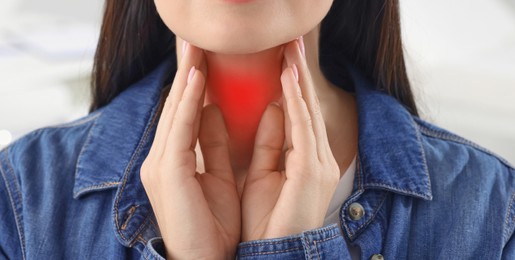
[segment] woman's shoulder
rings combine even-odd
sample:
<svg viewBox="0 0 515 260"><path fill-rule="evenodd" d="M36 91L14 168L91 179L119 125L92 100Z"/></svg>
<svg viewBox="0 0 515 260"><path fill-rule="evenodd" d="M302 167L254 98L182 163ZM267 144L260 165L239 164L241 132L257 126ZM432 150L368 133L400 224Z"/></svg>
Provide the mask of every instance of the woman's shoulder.
<svg viewBox="0 0 515 260"><path fill-rule="evenodd" d="M78 185L86 185L78 176L80 156L88 142L93 141L92 132L101 112L96 112L68 123L37 129L23 136L0 151L0 208L6 212L0 219L0 233L7 235L0 236L0 247L6 246L6 254L12 258L20 258L24 255L37 255L56 256L65 252L57 250L55 246L62 248L74 248L74 252L90 252L91 248L96 248L99 254L123 254L124 248L109 231L99 235L98 230L108 230L113 227L112 208L116 185L102 187L104 192L103 196L93 196L86 202L77 198L74 191ZM41 241L53 241L54 246L41 247ZM60 239L65 233L67 239ZM85 239L86 243L76 243Z"/></svg>
<svg viewBox="0 0 515 260"><path fill-rule="evenodd" d="M432 212L441 212L441 220L449 218L451 224L454 218L459 218L462 225L470 225L469 230L485 228L488 223L496 223L497 227L481 231L485 234L500 234L503 245L507 243L515 229L515 170L512 164L488 149L459 135L423 120L415 118L426 160L427 170L430 177L432 197L432 201L425 204Z"/></svg>
<svg viewBox="0 0 515 260"><path fill-rule="evenodd" d="M495 169L501 170L515 174L515 167L509 162L494 152L476 143L446 129L440 127L434 124L416 117L415 121L423 143L427 159L433 164L437 162L440 164L457 166L456 164L464 163L475 166L478 171L482 169L491 172Z"/></svg>
<svg viewBox="0 0 515 260"><path fill-rule="evenodd" d="M441 192L461 191L464 195L470 198L476 195L490 198L491 200L498 199L501 201L515 203L515 169L512 164L494 152L474 142L448 130L423 120L416 118L415 121L417 125L425 155L426 163L431 179L433 190L439 187Z"/></svg>
<svg viewBox="0 0 515 260"><path fill-rule="evenodd" d="M66 162L73 163L78 156L83 145L87 140L90 130L101 113L101 111L97 111L89 114L81 118L63 124L48 126L34 130L22 136L0 151L0 171L11 171L17 175L25 173L34 173L50 167L66 167Z"/></svg>

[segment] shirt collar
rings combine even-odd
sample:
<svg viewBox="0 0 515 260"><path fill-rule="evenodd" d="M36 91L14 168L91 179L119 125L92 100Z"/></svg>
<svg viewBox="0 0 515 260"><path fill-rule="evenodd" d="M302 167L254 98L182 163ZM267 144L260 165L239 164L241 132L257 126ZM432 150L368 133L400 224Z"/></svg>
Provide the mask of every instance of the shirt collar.
<svg viewBox="0 0 515 260"><path fill-rule="evenodd" d="M432 200L431 183L420 131L412 115L393 97L375 89L373 84L352 66L347 66L355 87L358 110L359 137L358 142L358 170L356 174L358 178L356 184L358 189L380 189L389 191L399 194L428 200Z"/></svg>
<svg viewBox="0 0 515 260"><path fill-rule="evenodd" d="M95 112L98 117L94 122L78 158L75 176L74 197L77 198L86 193L100 189L112 183L118 183L124 175L131 160L144 136L148 131L159 102L165 73L170 73L170 67L174 62L171 58L163 62L150 74L121 93L108 105Z"/></svg>
<svg viewBox="0 0 515 260"><path fill-rule="evenodd" d="M126 246L131 246L150 226L154 233L158 232L149 202L139 177L139 168L150 150L157 124L157 111L166 74L176 72L176 55L172 54L150 74L121 93L108 105L97 111L100 115L96 118L78 158L75 176L74 197L79 198L91 192L111 188L118 188L113 208L113 220L118 240ZM429 175L421 140L421 135L411 115L394 98L374 89L372 84L356 70L349 66L356 93L359 115L359 141L358 166L360 170L356 173L358 189L380 189L428 200L432 199Z"/></svg>

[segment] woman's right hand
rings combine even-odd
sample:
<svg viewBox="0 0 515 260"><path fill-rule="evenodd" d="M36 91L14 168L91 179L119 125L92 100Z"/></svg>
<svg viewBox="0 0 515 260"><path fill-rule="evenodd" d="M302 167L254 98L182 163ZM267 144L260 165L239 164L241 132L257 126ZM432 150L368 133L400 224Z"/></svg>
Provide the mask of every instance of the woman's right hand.
<svg viewBox="0 0 515 260"><path fill-rule="evenodd" d="M219 109L214 105L204 106L205 71L204 51L190 44L185 50L174 80L170 93L163 108L152 147L141 168L141 179L154 211L165 246L168 259L221 259L234 258L236 249L240 240L241 220L240 201L230 163L227 133L222 115ZM198 137L204 160L205 173L199 174L196 170L196 157L195 148Z"/></svg>

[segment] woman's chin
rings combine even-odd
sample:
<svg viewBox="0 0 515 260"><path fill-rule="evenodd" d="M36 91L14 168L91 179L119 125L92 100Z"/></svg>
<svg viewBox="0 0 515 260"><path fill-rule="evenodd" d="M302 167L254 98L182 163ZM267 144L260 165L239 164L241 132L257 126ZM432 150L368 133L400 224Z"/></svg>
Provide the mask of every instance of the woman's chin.
<svg viewBox="0 0 515 260"><path fill-rule="evenodd" d="M234 55L238 55L251 54L261 52L280 45L284 43L270 43L264 44L266 43L247 42L239 40L241 41L224 41L200 43L196 45L205 50L212 52L221 54Z"/></svg>
<svg viewBox="0 0 515 260"><path fill-rule="evenodd" d="M221 37L208 37L200 39L194 39L188 42L202 49L212 52L221 54L236 55L251 54L261 52L284 44L294 39L295 38L290 39L286 37L284 39L262 40L266 38L256 39L255 40L256 36L242 35L228 35Z"/></svg>

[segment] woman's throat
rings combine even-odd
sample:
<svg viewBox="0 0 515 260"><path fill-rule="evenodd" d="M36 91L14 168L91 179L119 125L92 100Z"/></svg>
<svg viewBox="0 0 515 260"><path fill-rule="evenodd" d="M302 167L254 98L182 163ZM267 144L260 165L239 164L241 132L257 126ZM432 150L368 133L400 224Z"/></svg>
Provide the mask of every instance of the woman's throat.
<svg viewBox="0 0 515 260"><path fill-rule="evenodd" d="M227 67L223 71L212 68L208 70L206 97L206 102L218 105L223 114L230 140L231 152L234 156L238 157L240 161L238 164L245 165L250 159L252 153L255 137L262 115L268 104L281 98L282 92L280 78L280 73L281 69L278 65L277 68L269 68L265 70L257 72L252 72L237 70L230 71Z"/></svg>

